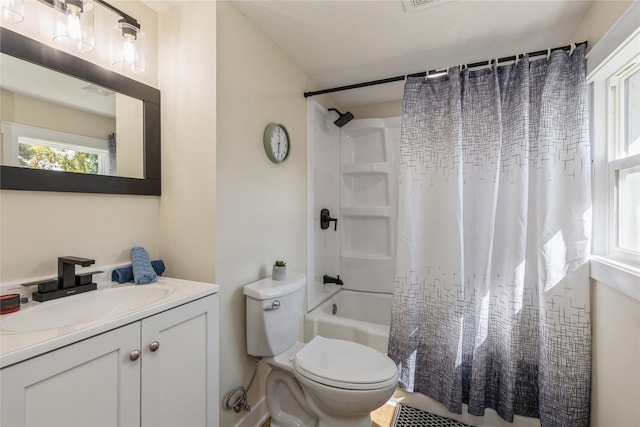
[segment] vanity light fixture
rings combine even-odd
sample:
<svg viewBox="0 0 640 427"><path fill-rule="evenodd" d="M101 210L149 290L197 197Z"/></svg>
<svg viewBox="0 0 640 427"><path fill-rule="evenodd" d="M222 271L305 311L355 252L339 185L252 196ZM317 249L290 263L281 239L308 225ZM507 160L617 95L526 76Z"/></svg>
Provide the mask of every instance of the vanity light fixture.
<svg viewBox="0 0 640 427"><path fill-rule="evenodd" d="M24 18L24 13L23 9L24 5L24 0L0 0L0 22L4 24L13 24L21 22Z"/></svg>
<svg viewBox="0 0 640 427"><path fill-rule="evenodd" d="M122 38L121 47L114 56L113 65L121 70L136 73L145 71L144 51L141 46L140 39L143 35L140 25L136 19L103 0L38 0L42 3L52 8L54 12L54 33L53 40L72 50L85 53L94 49L94 5L98 4L121 17L116 27ZM2 7L2 14L4 18L5 4L9 5L20 4L20 11L22 11L22 0L0 0Z"/></svg>

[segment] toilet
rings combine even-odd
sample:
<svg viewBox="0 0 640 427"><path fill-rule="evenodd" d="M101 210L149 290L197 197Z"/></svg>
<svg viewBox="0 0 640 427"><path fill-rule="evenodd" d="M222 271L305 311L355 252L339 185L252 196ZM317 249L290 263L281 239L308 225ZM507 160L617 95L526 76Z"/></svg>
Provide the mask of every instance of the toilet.
<svg viewBox="0 0 640 427"><path fill-rule="evenodd" d="M305 344L298 341L305 311L304 301L306 280L305 274L289 272L285 281L277 281L267 278L245 286L247 351L250 355L263 358L271 368L266 384L266 401L273 427L371 427L370 412L384 404L393 395L398 379L398 372L395 363L385 355L369 347L356 343L317 336Z"/></svg>

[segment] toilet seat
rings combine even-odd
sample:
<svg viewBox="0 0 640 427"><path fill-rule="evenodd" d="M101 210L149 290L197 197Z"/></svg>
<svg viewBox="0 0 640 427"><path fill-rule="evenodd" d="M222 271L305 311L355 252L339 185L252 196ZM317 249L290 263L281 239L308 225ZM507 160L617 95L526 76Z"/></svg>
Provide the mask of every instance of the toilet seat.
<svg viewBox="0 0 640 427"><path fill-rule="evenodd" d="M299 351L295 355L292 362L293 367L298 374L310 380L327 386L351 390L372 390L388 387L397 383L397 368L394 362L383 354L369 347L349 341L330 339L320 336L316 336Z"/></svg>

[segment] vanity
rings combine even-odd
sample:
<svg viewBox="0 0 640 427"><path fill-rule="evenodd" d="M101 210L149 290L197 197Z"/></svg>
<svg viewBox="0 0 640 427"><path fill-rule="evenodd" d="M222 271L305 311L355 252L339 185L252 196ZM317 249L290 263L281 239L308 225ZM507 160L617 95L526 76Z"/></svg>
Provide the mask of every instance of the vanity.
<svg viewBox="0 0 640 427"><path fill-rule="evenodd" d="M218 426L219 407L218 388L219 377L218 354L219 346L218 285L160 277L156 283L145 285L98 283L98 290L43 303L33 302L23 305L20 311L0 317L0 426Z"/></svg>

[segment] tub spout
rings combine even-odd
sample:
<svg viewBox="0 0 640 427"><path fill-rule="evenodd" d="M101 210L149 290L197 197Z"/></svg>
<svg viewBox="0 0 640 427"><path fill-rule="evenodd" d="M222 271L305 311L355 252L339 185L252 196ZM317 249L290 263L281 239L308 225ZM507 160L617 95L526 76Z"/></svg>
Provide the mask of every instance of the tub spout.
<svg viewBox="0 0 640 427"><path fill-rule="evenodd" d="M339 285L343 285L343 281L341 280L339 275L337 275L337 277L330 276L328 275L324 275L323 278L323 284L333 283Z"/></svg>

